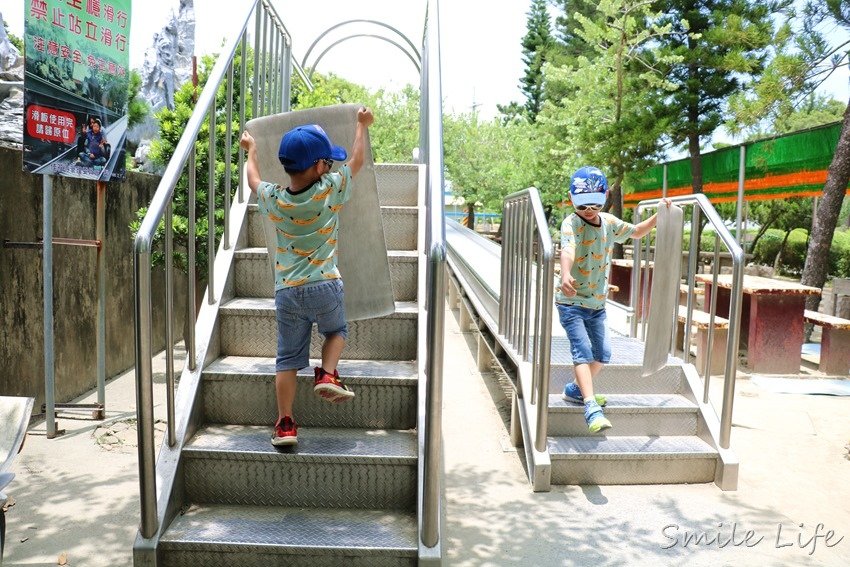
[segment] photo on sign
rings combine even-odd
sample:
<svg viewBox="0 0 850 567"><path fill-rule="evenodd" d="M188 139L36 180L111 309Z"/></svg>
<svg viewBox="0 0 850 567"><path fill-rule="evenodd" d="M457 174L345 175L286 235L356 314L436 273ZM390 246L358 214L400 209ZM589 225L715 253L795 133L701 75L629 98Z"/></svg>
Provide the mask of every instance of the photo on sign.
<svg viewBox="0 0 850 567"><path fill-rule="evenodd" d="M107 181L124 179L125 175L125 145L126 141L129 68L130 0L27 0L25 20L24 141L23 170L33 173Z"/></svg>

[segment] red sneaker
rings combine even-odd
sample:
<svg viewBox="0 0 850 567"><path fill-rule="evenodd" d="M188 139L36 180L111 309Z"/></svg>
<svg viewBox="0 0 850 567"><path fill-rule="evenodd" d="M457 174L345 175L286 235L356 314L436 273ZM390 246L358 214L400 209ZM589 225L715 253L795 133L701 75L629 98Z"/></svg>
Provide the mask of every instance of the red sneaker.
<svg viewBox="0 0 850 567"><path fill-rule="evenodd" d="M297 444L297 425L290 416L285 416L276 423L271 441L274 446L291 446Z"/></svg>
<svg viewBox="0 0 850 567"><path fill-rule="evenodd" d="M331 402L338 403L344 402L351 399L355 396L354 392L341 382L337 369L332 375L320 367L315 367L314 372L315 378L314 393L322 398Z"/></svg>

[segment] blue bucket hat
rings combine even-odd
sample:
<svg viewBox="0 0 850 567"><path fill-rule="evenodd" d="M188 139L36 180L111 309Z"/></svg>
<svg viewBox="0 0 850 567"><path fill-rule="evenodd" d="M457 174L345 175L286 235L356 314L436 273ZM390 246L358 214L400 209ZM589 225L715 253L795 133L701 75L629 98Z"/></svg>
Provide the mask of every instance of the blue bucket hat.
<svg viewBox="0 0 850 567"><path fill-rule="evenodd" d="M343 147L333 145L325 132L319 125L311 124L292 129L283 136L280 143L278 155L281 164L288 170L299 172L309 168L321 159L331 159L335 161L344 161L347 157L346 151Z"/></svg>
<svg viewBox="0 0 850 567"><path fill-rule="evenodd" d="M608 183L606 178L602 171L595 167L589 166L584 166L579 169L572 175L569 188L570 198L574 206L583 205L605 205L608 188Z"/></svg>

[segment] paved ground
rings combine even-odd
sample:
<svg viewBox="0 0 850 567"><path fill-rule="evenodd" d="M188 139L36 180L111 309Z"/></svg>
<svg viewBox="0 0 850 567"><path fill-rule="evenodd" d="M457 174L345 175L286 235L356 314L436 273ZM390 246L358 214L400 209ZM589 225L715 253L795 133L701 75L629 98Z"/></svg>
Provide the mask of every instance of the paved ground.
<svg viewBox="0 0 850 567"><path fill-rule="evenodd" d="M473 336L459 333L455 313L446 317L446 374L444 410L447 522L445 539L447 564L462 566L532 565L615 565L850 566L850 477L850 397L811 396L767 393L746 380L738 380L732 442L741 462L739 491L723 492L713 485L617 486L561 486L548 493L531 493L520 455L509 445L504 416L505 391L496 374L481 374L475 369ZM50 441L44 437L44 424L34 426L12 470L18 475L7 491L16 501L7 514L7 546L4 566L44 566L62 564L90 567L131 565L131 549L139 519L133 375L131 371L110 381L107 388L107 422L60 418L66 434ZM163 377L159 373L155 391L157 417L163 411ZM721 543L693 543L693 534L705 534L713 541L719 531ZM808 543L820 523L819 533L833 530L831 538ZM712 385L714 399L719 399L719 383ZM94 392L78 401L94 401ZM726 544L734 527L736 540Z"/></svg>

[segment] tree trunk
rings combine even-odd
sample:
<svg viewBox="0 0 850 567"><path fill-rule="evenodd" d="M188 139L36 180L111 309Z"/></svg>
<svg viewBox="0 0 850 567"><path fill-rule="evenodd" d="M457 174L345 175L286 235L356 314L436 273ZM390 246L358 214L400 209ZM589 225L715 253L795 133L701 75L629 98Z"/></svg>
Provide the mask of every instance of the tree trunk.
<svg viewBox="0 0 850 567"><path fill-rule="evenodd" d="M820 288L824 286L827 276L829 252L843 201L850 176L850 104L845 111L840 136L828 172L827 178L810 235L805 263L801 280L802 284ZM806 301L806 308L816 312L820 301L820 295L809 295Z"/></svg>
<svg viewBox="0 0 850 567"><path fill-rule="evenodd" d="M622 220L623 215L622 175L620 174L615 179L610 191L611 195L611 210L613 215ZM624 248L622 243L615 243L613 247L613 258L620 259L624 257Z"/></svg>
<svg viewBox="0 0 850 567"><path fill-rule="evenodd" d="M773 264L773 271L774 275L778 275L780 270L780 266L782 255L784 251L786 244L792 230L787 230L785 235L778 251Z"/></svg>
<svg viewBox="0 0 850 567"><path fill-rule="evenodd" d="M475 226L475 221L474 204L469 203L467 211L467 221L466 225L468 229L474 230Z"/></svg>

